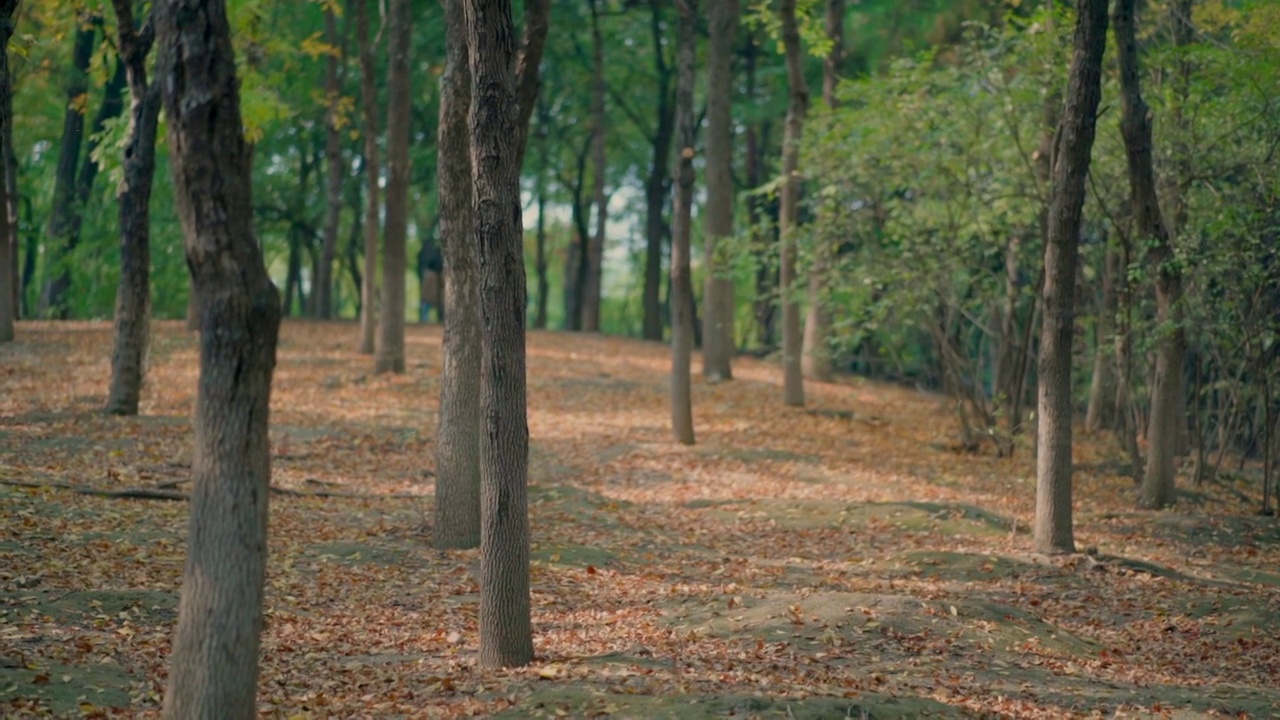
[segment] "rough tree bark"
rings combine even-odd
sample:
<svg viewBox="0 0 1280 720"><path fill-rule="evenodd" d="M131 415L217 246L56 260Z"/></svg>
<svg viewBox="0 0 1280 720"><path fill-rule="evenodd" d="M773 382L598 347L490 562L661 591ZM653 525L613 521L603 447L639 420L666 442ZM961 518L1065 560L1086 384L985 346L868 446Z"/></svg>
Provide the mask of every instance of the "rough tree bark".
<svg viewBox="0 0 1280 720"><path fill-rule="evenodd" d="M710 17L710 44L707 75L706 204L706 238L704 244L704 264L707 273L704 286L703 341L703 374L710 382L732 379L731 360L736 350L734 334L734 284L718 261L717 245L733 233L733 198L732 155L733 151L732 98L734 87L732 72L733 45L736 36L740 12L738 0L711 0Z"/></svg>
<svg viewBox="0 0 1280 720"><path fill-rule="evenodd" d="M1037 484L1034 542L1037 551L1045 553L1071 553L1075 550L1072 523L1072 436L1071 363L1078 242L1085 191L1085 182L1096 132L1096 116L1101 94L1102 58L1106 42L1107 0L1077 0L1077 17L1067 94L1054 155L1047 241L1044 260L1043 315L1039 369Z"/></svg>
<svg viewBox="0 0 1280 720"><path fill-rule="evenodd" d="M390 30L388 83L389 93L387 128L388 178L386 193L381 305L374 369L376 373L403 373L405 369L404 343L405 331L405 283L410 157L409 146L411 105L409 68L412 39L410 0L391 0L388 26Z"/></svg>
<svg viewBox="0 0 1280 720"><path fill-rule="evenodd" d="M672 90L673 71L667 63L662 25L662 1L650 0L650 26L657 79L655 104L656 124L650 143L652 152L649 172L645 182L645 213L646 253L643 298L642 337L648 340L663 340L663 310L661 298L663 252L667 233L667 225L664 216L671 184L670 162L671 148L675 131L675 120Z"/></svg>
<svg viewBox="0 0 1280 720"><path fill-rule="evenodd" d="M364 158L367 190L364 225L363 280L361 289L360 336L358 351L363 354L374 353L377 322L377 271L378 241L380 230L380 202L377 101L374 48L370 33L367 5L374 0L353 0L356 14L358 50L361 73L361 102L362 106Z"/></svg>
<svg viewBox="0 0 1280 720"><path fill-rule="evenodd" d="M830 309L825 298L829 275L832 270L834 250L830 239L818 238L808 280L808 308L804 327L802 369L805 377L824 382L831 380L833 359L829 343L831 331ZM823 86L823 102L830 108L836 108L835 91L838 79L838 72L843 59L845 0L828 0L826 7L826 33L832 45L824 61Z"/></svg>
<svg viewBox="0 0 1280 720"><path fill-rule="evenodd" d="M118 192L121 239L121 273L117 290L114 319L114 346L112 358L112 375L106 409L109 414L136 416L144 377L149 338L150 302L150 237L150 201L155 169L156 140L161 99L158 83L148 83L146 59L154 40L154 28L149 17L140 29L135 27L132 0L112 0L117 22L117 44L121 61L125 67L130 96L129 122L125 143L122 180Z"/></svg>
<svg viewBox="0 0 1280 720"><path fill-rule="evenodd" d="M604 60L603 38L600 26L600 13L597 0L589 0L593 45L592 62L593 68L592 91L592 129L593 199L596 210L595 216L596 226L594 234L587 245L587 270L582 311L582 330L586 332L599 332L601 319L603 254L608 213L606 187L607 160L606 155L606 132Z"/></svg>
<svg viewBox="0 0 1280 720"><path fill-rule="evenodd" d="M0 147L0 202L0 239L0 343L13 341L15 337L15 324L19 307L17 290L19 285L17 270L18 260L16 234L11 232L11 224L14 219L9 214L10 200L9 166L6 149ZM13 16L19 0L0 0L0 138L4 138L12 121L12 106L11 99L12 87L8 64L8 46L13 30Z"/></svg>
<svg viewBox="0 0 1280 720"><path fill-rule="evenodd" d="M671 400L672 426L675 439L681 444L692 445L695 441L692 413L690 366L693 342L693 295L690 265L694 166L696 132L693 102L695 75L697 0L677 0L676 99L676 123L679 141L674 195L671 270L672 357Z"/></svg>
<svg viewBox="0 0 1280 720"><path fill-rule="evenodd" d="M163 715L174 720L254 718L267 546L267 513L269 474L268 409L280 317L279 295L270 280L252 226L250 149L243 136L236 72L225 6L223 0L167 0L156 4L159 69L157 83L163 90L175 195L185 239L187 261L200 305L200 373L194 422L193 487L186 562Z"/></svg>
<svg viewBox="0 0 1280 720"><path fill-rule="evenodd" d="M1154 171L1150 111L1141 93L1140 66L1137 44L1134 0L1116 0L1113 22L1120 68L1122 112L1121 129L1126 149L1131 203L1136 238L1151 244L1149 255L1155 269L1158 345L1151 397L1151 415L1148 427L1148 450L1138 505L1144 508L1163 508L1175 501L1175 461L1183 413L1182 377L1185 358L1185 336L1181 324L1182 275L1174 257L1172 237L1160 208Z"/></svg>
<svg viewBox="0 0 1280 720"><path fill-rule="evenodd" d="M799 304L794 300L797 244L795 236L798 222L799 178L799 145L803 132L803 126L809 103L809 92L804 75L802 50L796 16L796 0L782 0L779 11L788 79L788 106L783 144L783 185L781 195L780 229L781 233L779 290L782 310L784 388L784 404L791 406L803 406L805 402L801 360L802 350L802 331Z"/></svg>
<svg viewBox="0 0 1280 720"><path fill-rule="evenodd" d="M529 532L527 500L528 438L526 395L525 318L526 284L524 266L516 122L520 118L514 70L516 47L510 0L466 0L466 14L472 83L470 116L474 227L480 267L480 311L482 319L481 446L482 511L480 557L480 664L487 666L519 666L533 660L530 602Z"/></svg>
<svg viewBox="0 0 1280 720"><path fill-rule="evenodd" d="M336 13L333 5L327 5L324 12L325 41L332 49L326 57L325 76L326 115L325 120L325 161L327 178L326 197L326 212L323 230L322 254L313 294L314 314L321 319L330 319L333 313L333 267L337 253L337 246L342 206L342 186L345 174L342 167L339 107L342 78L346 62L346 52L338 33Z"/></svg>

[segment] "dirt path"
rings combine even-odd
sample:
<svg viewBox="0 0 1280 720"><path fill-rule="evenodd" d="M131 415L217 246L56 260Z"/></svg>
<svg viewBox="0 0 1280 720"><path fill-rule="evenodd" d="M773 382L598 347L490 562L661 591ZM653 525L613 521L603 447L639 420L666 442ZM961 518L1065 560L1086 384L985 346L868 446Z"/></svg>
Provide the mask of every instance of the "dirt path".
<svg viewBox="0 0 1280 720"><path fill-rule="evenodd" d="M428 547L439 364L439 329L410 328L408 374L393 378L369 375L370 360L353 354L354 325L291 323L284 326L273 411L274 484L285 490L387 496L368 498L274 497L260 704L266 717L614 716L618 717L1233 716L1280 716L1280 525L1240 503L1241 487L1190 496L1176 512L1133 512L1131 482L1108 471L1116 454L1103 444L1082 444L1077 451L1078 543L1093 554L1055 561L1027 554L1034 476L1025 454L1013 461L955 454L949 406L936 396L854 380L808 387L814 412L781 409L778 369L740 360L733 383L694 386L698 446L682 448L668 441L665 346L557 333L533 334L530 341L534 622L538 664L510 673L476 669L474 552L441 554ZM59 490L2 486L0 490L0 706L5 716L156 714L184 549L186 503L86 497ZM20 344L0 347L0 480L80 485L104 490L160 486L181 491L187 468L196 360L193 340L172 323L159 323L142 418L100 417L109 366L108 324L23 324Z"/></svg>

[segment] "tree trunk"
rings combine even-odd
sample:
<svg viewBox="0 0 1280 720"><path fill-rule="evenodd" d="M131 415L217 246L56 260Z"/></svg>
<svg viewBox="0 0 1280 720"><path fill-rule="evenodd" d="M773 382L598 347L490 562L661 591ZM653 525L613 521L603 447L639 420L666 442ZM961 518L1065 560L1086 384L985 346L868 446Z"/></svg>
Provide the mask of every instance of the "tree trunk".
<svg viewBox="0 0 1280 720"><path fill-rule="evenodd" d="M586 216L589 211L584 208L582 197L585 189L586 165L591 146L590 141L583 146L576 159L576 176L571 190L572 200L572 219L574 231L566 251L564 274L564 309L565 313L563 329L576 331L582 329L582 314L584 303L585 271L587 266L586 246L589 241L589 230Z"/></svg>
<svg viewBox="0 0 1280 720"><path fill-rule="evenodd" d="M793 297L796 271L798 208L800 178L799 173L799 146L803 132L803 125L809 102L809 94L803 68L803 58L796 16L796 0L783 0L780 4L781 36L784 47L787 70L789 95L783 146L783 178L780 225L781 238L779 292L781 296L783 345L784 403L790 406L803 406L805 402L801 360L802 350L802 330L799 305Z"/></svg>
<svg viewBox="0 0 1280 720"><path fill-rule="evenodd" d="M78 16L76 21L78 26L74 38L71 68L67 83L62 135L55 174L54 194L49 216L48 235L53 251L50 257L51 263L45 273L51 273L41 293L39 312L42 316L67 317L66 294L69 289L70 278L67 264L72 232L76 181L85 122L84 112L75 106L89 90L87 74L95 43L96 27Z"/></svg>
<svg viewBox="0 0 1280 720"><path fill-rule="evenodd" d="M1106 250L1102 278L1102 301L1095 327L1095 340L1094 359L1085 425L1086 432L1091 434L1110 429L1115 425L1114 415L1116 383L1112 358L1114 345L1115 319L1118 306L1116 288L1116 279L1119 272L1119 253L1109 245Z"/></svg>
<svg viewBox="0 0 1280 720"><path fill-rule="evenodd" d="M0 226L0 343L13 341L15 337L15 327L19 306L17 291L20 283L17 271L18 264L17 239L12 227L16 218L10 215L12 185L9 180L10 167L7 156L7 147L0 147ZM8 46L13 30L13 16L19 0L0 0L0 140L11 134L12 112L12 86L8 63Z"/></svg>
<svg viewBox="0 0 1280 720"><path fill-rule="evenodd" d="M149 276L150 266L150 201L155 169L156 141L161 100L159 86L147 80L146 59L155 37L149 19L140 30L135 28L132 0L112 0L117 20L118 46L121 62L125 65L130 96L129 123L125 143L122 180L118 193L121 240L121 273L117 290L114 320L114 346L112 360L112 377L105 412L117 415L137 415L149 344L150 290Z"/></svg>
<svg viewBox="0 0 1280 720"><path fill-rule="evenodd" d="M1044 263L1043 318L1039 364L1037 487L1034 538L1038 553L1070 553L1075 551L1072 522L1072 424L1071 373L1074 302L1079 233L1085 193L1085 185L1096 129L1097 109L1101 94L1102 58L1106 42L1107 0L1077 0L1077 18L1066 102L1055 149Z"/></svg>
<svg viewBox="0 0 1280 720"><path fill-rule="evenodd" d="M201 309L200 372L194 422L193 487L186 561L163 714L166 719L254 718L266 562L269 462L269 400L280 319L279 295L269 279L252 226L250 148L244 140L230 31L223 0L169 0L156 4L159 68L157 83L163 90L175 197L185 237L186 255Z"/></svg>
<svg viewBox="0 0 1280 720"><path fill-rule="evenodd" d="M538 214L536 230L536 245L535 266L537 277L537 301L534 328L541 330L546 329L547 321L549 286L547 258L546 206L547 202L546 175L548 168L548 160L546 148L546 140L544 136L540 149L541 159L537 187L537 199ZM540 124L544 129L550 120L546 118L540 118Z"/></svg>
<svg viewBox="0 0 1280 720"><path fill-rule="evenodd" d="M593 46L592 116L593 150L593 198L596 211L595 217L596 227L594 235L587 246L587 270L582 311L582 330L586 332L599 332L601 320L603 247L605 241L608 210L608 199L605 186L607 169L606 156L606 129L603 39L599 23L599 12L597 0L589 0Z"/></svg>
<svg viewBox="0 0 1280 720"><path fill-rule="evenodd" d="M381 311L375 358L375 373L404 373L406 237L407 232L410 156L409 150L411 105L409 68L412 40L410 0L391 0L388 25L390 29L388 83L389 95L387 128L388 160L382 276Z"/></svg>
<svg viewBox="0 0 1280 720"><path fill-rule="evenodd" d="M525 312L526 285L523 256L517 137L519 113L514 72L515 39L510 0L467 0L466 15L470 58L472 103L469 118L473 183L473 215L480 270L480 311L482 319L481 452L482 513L480 555L480 663L485 666L519 666L533 660L530 608L529 532L527 498L528 436L526 397Z"/></svg>
<svg viewBox="0 0 1280 720"><path fill-rule="evenodd" d="M710 0L710 43L707 78L706 203L706 237L704 243L704 265L706 269L703 320L703 376L713 382L732 378L731 360L736 350L734 334L734 285L728 269L719 257L717 245L731 237L733 230L733 209L732 146L733 142L732 99L734 88L732 73L732 58L740 11L738 0Z"/></svg>
<svg viewBox="0 0 1280 720"><path fill-rule="evenodd" d="M361 99L363 119L364 156L367 192L364 227L363 283L361 289L360 338L358 349L361 354L374 354L377 323L377 263L380 226L380 205L377 102L374 49L368 21L368 4L374 0L353 0L355 5L361 74Z"/></svg>
<svg viewBox="0 0 1280 720"><path fill-rule="evenodd" d="M516 71L517 95L519 114L517 122L517 142L518 152L516 167L522 169L527 148L531 117L537 104L541 83L540 66L544 54L549 24L550 0L524 0L524 27Z"/></svg>
<svg viewBox="0 0 1280 720"><path fill-rule="evenodd" d="M673 432L677 442L691 446L695 441L692 412L690 367L693 341L693 296L690 265L694 168L696 130L693 103L695 75L697 0L681 0L677 5L678 13L676 55L677 76L676 93L676 124L679 140L675 180L671 267L672 350L671 406Z"/></svg>
<svg viewBox="0 0 1280 720"><path fill-rule="evenodd" d="M808 310L804 329L802 367L804 376L817 381L828 382L832 377L832 355L830 347L831 320L826 293L833 262L834 248L830 239L818 237L808 281ZM823 94L825 104L830 108L836 108L835 88L838 80L838 72L843 59L845 0L827 0L826 13L826 33L832 44L824 61Z"/></svg>
<svg viewBox="0 0 1280 720"><path fill-rule="evenodd" d="M646 246L643 305L642 337L648 340L663 340L662 262L667 230L664 214L670 189L671 175L669 169L672 144L675 132L675 120L672 86L673 71L667 63L664 48L664 34L662 28L662 3L657 0L650 0L650 26L657 79L657 92L655 100L656 128L651 140L651 162L645 185L645 222Z"/></svg>
<svg viewBox="0 0 1280 720"><path fill-rule="evenodd" d="M342 187L344 176L341 153L341 136L339 106L341 91L342 71L345 67L345 50L340 52L335 49L327 53L325 68L326 115L325 124L325 162L327 177L326 213L323 231L323 247L313 292L315 316L321 319L330 319L333 314L333 267L336 257L342 202ZM335 8L329 4L324 11L325 42L333 48L340 47Z"/></svg>
<svg viewBox="0 0 1280 720"><path fill-rule="evenodd" d="M1158 342L1155 372L1152 386L1147 461L1140 492L1139 507L1155 509L1167 506L1175 501L1175 461L1184 407L1182 385L1185 356L1185 338L1181 323L1182 276L1174 257L1171 235L1160 209L1154 170L1150 110L1142 98L1134 0L1117 0L1113 19L1120 67L1122 108L1121 129L1125 144L1136 238L1151 245L1150 258L1155 267Z"/></svg>

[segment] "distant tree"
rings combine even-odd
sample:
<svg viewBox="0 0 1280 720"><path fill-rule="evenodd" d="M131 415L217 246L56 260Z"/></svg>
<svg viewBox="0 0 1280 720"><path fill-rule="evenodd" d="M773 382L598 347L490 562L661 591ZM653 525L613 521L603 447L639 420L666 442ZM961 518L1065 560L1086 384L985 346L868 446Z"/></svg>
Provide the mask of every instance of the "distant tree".
<svg viewBox="0 0 1280 720"><path fill-rule="evenodd" d="M1044 314L1041 336L1036 510L1034 534L1036 550L1045 553L1074 553L1072 518L1072 345L1078 248L1085 187L1096 131L1097 110L1101 95L1102 59L1106 42L1107 0L1078 0L1073 52L1065 104L1054 155L1047 241L1045 249L1043 298Z"/></svg>
<svg viewBox="0 0 1280 720"><path fill-rule="evenodd" d="M603 256L608 214L608 196L606 192L607 159L606 152L606 131L608 123L605 100L606 88L604 54L604 41L600 26L599 0L588 0L591 19L592 47L592 92L591 96L593 183L593 200L596 210L596 228L589 241L584 240L586 251L586 272L581 313L581 330L588 332L599 332L601 319Z"/></svg>
<svg viewBox="0 0 1280 720"><path fill-rule="evenodd" d="M662 263L668 230L665 212L671 187L670 159L675 130L674 99L672 85L674 74L664 48L662 0L650 0L650 30L656 76L652 106L655 114L653 129L647 136L651 151L651 158L645 180L645 266L644 270L642 336L649 340L663 340L663 308L661 299Z"/></svg>
<svg viewBox="0 0 1280 720"><path fill-rule="evenodd" d="M380 166L379 162L376 75L373 41L370 37L368 4L374 0L352 0L355 7L361 76L361 100L363 120L364 162L367 190L364 225L363 279L361 290L359 353L374 354L377 323L377 255L380 226Z"/></svg>
<svg viewBox="0 0 1280 720"><path fill-rule="evenodd" d="M117 22L117 45L121 62L125 67L130 96L129 122L125 143L122 180L118 192L120 231L121 272L116 297L111 381L106 412L118 415L136 415L144 376L149 338L150 306L150 202L155 169L156 143L161 98L159 84L148 81L146 61L154 40L154 27L150 18L136 28L132 0L112 0Z"/></svg>
<svg viewBox="0 0 1280 720"><path fill-rule="evenodd" d="M0 343L14 340L15 335L14 324L19 310L18 295L19 278L17 273L18 261L17 235L11 232L9 208L10 185L8 176L9 166L4 149L0 149L0 201L0 249ZM9 135L12 118L12 89L8 58L9 41L13 33L13 17L19 0L0 0L0 139Z"/></svg>
<svg viewBox="0 0 1280 720"><path fill-rule="evenodd" d="M697 0L678 0L677 41L676 123L678 136L678 153L675 181L676 190L673 211L673 236L671 266L672 346L672 380L671 401L673 432L678 442L689 445L695 442L692 412L690 367L693 342L693 296L690 265L693 187L695 176L693 165L696 135L693 101L695 76Z"/></svg>
<svg viewBox="0 0 1280 720"><path fill-rule="evenodd" d="M375 357L375 372L403 373L405 369L404 339L405 331L405 296L406 248L410 171L410 123L412 107L410 91L410 55L412 47L412 16L410 0L391 0L388 26L390 31L388 84L389 92L387 129L388 169L383 250L381 310Z"/></svg>
<svg viewBox="0 0 1280 720"><path fill-rule="evenodd" d="M791 406L803 406L805 402L801 359L802 351L802 330L799 305L794 296L795 290L799 193L799 153L805 118L809 103L809 93L804 74L804 65L796 13L796 0L781 0L779 13L788 79L788 104L782 152L782 180L780 229L781 233L779 293L781 297L782 317L784 388L784 404Z"/></svg>
<svg viewBox="0 0 1280 720"><path fill-rule="evenodd" d="M724 249L717 246L732 235L734 190L732 173L733 145L732 99L735 89L732 73L733 49L739 22L740 8L737 0L710 0L710 45L707 59L706 220L706 238L704 242L704 266L706 270L703 319L703 375L711 381L732 379L731 360L735 352L734 320L735 312L734 283L721 258Z"/></svg>
<svg viewBox="0 0 1280 720"><path fill-rule="evenodd" d="M313 297L315 317L328 320L333 315L333 269L336 256L342 206L342 187L347 174L343 166L341 148L342 123L341 104L341 89L346 66L346 46L338 31L336 3L324 5L325 42L328 46L325 57L325 142L324 155L326 171L326 202L321 255Z"/></svg>
<svg viewBox="0 0 1280 720"><path fill-rule="evenodd" d="M186 561L163 714L172 719L254 718L267 548L267 511L270 468L268 433L269 402L280 318L279 294L269 278L253 228L250 150L243 133L239 87L224 0L165 0L156 5L159 69L157 81L163 92L175 196L185 238L187 260L200 308L200 371L194 420L193 487Z"/></svg>

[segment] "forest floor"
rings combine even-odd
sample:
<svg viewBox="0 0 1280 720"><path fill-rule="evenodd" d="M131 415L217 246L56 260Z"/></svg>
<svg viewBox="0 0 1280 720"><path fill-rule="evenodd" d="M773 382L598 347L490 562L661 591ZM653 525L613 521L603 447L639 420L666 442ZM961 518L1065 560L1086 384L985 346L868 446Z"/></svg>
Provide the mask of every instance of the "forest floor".
<svg viewBox="0 0 1280 720"><path fill-rule="evenodd" d="M440 553L429 546L440 364L440 328L410 327L406 375L374 376L371 359L354 353L355 325L290 322L283 327L272 405L273 485L270 552L259 700L262 717L855 717L1277 717L1280 711L1280 522L1257 515L1256 483L1228 482L1186 492L1172 512L1139 512L1119 454L1108 441L1083 439L1076 449L1077 544L1088 554L1050 559L1029 552L1035 473L1025 449L1014 460L956 453L954 413L942 397L854 378L808 386L810 409L783 409L777 367L741 358L734 381L712 386L695 379L696 447L674 445L668 429L668 349L660 344L559 333L530 334L532 580L536 662L528 668L500 672L477 668L475 551ZM196 341L175 323L157 323L141 418L104 418L111 329L107 323L20 324L20 342L0 347L0 543L0 716L112 716L157 715L184 554L187 502L80 495L59 484L103 490L147 488L181 496L189 476L190 424L197 367Z"/></svg>

